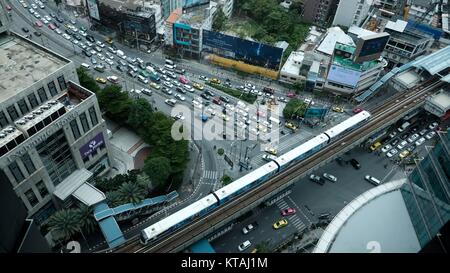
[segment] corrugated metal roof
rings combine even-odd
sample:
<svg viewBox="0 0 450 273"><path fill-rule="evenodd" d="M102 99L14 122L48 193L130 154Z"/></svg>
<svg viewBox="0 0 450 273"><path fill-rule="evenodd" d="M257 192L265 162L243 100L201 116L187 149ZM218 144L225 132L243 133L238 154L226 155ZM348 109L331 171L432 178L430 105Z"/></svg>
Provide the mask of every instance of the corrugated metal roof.
<svg viewBox="0 0 450 273"><path fill-rule="evenodd" d="M448 46L444 48L415 61L413 64L414 67L423 69L427 71L432 75L434 75L445 69L449 68L450 66L450 46Z"/></svg>
<svg viewBox="0 0 450 273"><path fill-rule="evenodd" d="M55 190L54 193L59 199L63 201L69 196L73 193L84 183L93 175L92 172L89 171L85 169L78 169L71 174L66 178L58 185L57 185Z"/></svg>
<svg viewBox="0 0 450 273"><path fill-rule="evenodd" d="M441 79L441 80L445 82L450 83L450 74L446 76Z"/></svg>
<svg viewBox="0 0 450 273"><path fill-rule="evenodd" d="M106 199L106 198L105 194L90 184L89 183L85 183L82 185L77 189L75 191L72 195L83 203L88 206L91 206L100 202Z"/></svg>

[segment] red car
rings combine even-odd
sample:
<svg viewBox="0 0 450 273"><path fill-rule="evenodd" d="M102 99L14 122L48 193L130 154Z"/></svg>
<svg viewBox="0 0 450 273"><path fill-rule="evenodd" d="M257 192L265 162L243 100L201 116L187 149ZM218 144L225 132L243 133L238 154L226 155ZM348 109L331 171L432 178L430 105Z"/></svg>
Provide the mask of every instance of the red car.
<svg viewBox="0 0 450 273"><path fill-rule="evenodd" d="M364 109L358 107L354 109L353 108L353 113L357 114L358 113L362 112L363 110Z"/></svg>
<svg viewBox="0 0 450 273"><path fill-rule="evenodd" d="M213 103L220 105L221 105L221 100L219 98L215 98L211 101L213 101Z"/></svg>
<svg viewBox="0 0 450 273"><path fill-rule="evenodd" d="M296 210L295 212L295 209L292 208L288 208L281 211L282 216L288 216L294 214L295 214Z"/></svg>
<svg viewBox="0 0 450 273"><path fill-rule="evenodd" d="M6 8L9 12L10 11L12 10L11 6L7 5L6 4Z"/></svg>
<svg viewBox="0 0 450 273"><path fill-rule="evenodd" d="M38 27L42 27L43 25L43 23L39 20L38 19L35 23L36 26Z"/></svg>
<svg viewBox="0 0 450 273"><path fill-rule="evenodd" d="M56 29L56 26L53 24L49 24L48 27L52 30Z"/></svg>
<svg viewBox="0 0 450 273"><path fill-rule="evenodd" d="M181 76L179 78L179 82L183 83L184 84L188 84L189 82L185 77Z"/></svg>
<svg viewBox="0 0 450 273"><path fill-rule="evenodd" d="M295 98L296 96L296 94L292 92L289 92L289 94L288 92L286 96L290 98Z"/></svg>

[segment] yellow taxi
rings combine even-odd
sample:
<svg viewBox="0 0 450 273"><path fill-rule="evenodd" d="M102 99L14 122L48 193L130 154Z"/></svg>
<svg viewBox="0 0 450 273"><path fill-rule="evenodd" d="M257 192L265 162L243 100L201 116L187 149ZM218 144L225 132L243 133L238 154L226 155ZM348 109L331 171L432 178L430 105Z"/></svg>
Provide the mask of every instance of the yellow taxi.
<svg viewBox="0 0 450 273"><path fill-rule="evenodd" d="M227 115L223 114L221 114L222 119L225 121L229 121L230 119Z"/></svg>
<svg viewBox="0 0 450 273"><path fill-rule="evenodd" d="M297 128L294 124L290 122L286 122L285 125L285 127L290 128L288 129L296 130Z"/></svg>
<svg viewBox="0 0 450 273"><path fill-rule="evenodd" d="M160 85L157 84L153 82L151 82L149 83L150 87L151 87L158 90L160 89Z"/></svg>
<svg viewBox="0 0 450 273"><path fill-rule="evenodd" d="M408 150L404 150L406 151L402 151L399 155L400 158L402 159L408 156L410 153Z"/></svg>
<svg viewBox="0 0 450 273"><path fill-rule="evenodd" d="M279 229L287 225L288 223L289 222L285 219L281 219L283 220L280 220L274 223L273 226L274 229Z"/></svg>
<svg viewBox="0 0 450 273"><path fill-rule="evenodd" d="M215 78L212 78L211 77L210 82L216 84L221 84L221 81L219 79Z"/></svg>
<svg viewBox="0 0 450 273"><path fill-rule="evenodd" d="M100 83L104 84L108 81L104 78L102 77L96 77L96 79L95 80Z"/></svg>
<svg viewBox="0 0 450 273"><path fill-rule="evenodd" d="M374 143L374 144L370 146L370 150L373 151L374 151L380 147L381 145L381 143L379 142L378 142Z"/></svg>
<svg viewBox="0 0 450 273"><path fill-rule="evenodd" d="M338 106L334 106L333 108L332 106L332 110L339 113L343 113L344 112L343 108Z"/></svg>
<svg viewBox="0 0 450 273"><path fill-rule="evenodd" d="M199 90L203 90L204 89L203 85L202 85L198 83L194 83L193 86L195 88Z"/></svg>
<svg viewBox="0 0 450 273"><path fill-rule="evenodd" d="M266 147L265 151L270 154L275 155L277 155L277 150L275 148L271 147Z"/></svg>

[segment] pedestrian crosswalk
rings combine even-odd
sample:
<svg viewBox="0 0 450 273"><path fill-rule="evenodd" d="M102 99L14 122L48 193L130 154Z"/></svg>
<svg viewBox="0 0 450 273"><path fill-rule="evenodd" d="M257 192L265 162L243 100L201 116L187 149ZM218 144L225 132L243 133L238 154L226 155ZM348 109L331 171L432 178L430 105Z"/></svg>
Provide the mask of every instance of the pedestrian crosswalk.
<svg viewBox="0 0 450 273"><path fill-rule="evenodd" d="M214 180L219 178L219 173L218 171L204 170L203 173L203 178L205 179L209 179Z"/></svg>
<svg viewBox="0 0 450 273"><path fill-rule="evenodd" d="M288 219L288 223L293 225L298 231L303 230L306 226L296 214L291 215L286 217ZM277 200L276 204L280 210L286 209L290 207L284 199L282 199L278 201Z"/></svg>

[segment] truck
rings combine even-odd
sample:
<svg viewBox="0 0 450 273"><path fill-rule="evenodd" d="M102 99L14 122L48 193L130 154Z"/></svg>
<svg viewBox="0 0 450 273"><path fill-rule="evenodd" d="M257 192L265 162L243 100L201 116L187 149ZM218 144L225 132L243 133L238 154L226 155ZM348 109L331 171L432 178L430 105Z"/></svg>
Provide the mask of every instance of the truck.
<svg viewBox="0 0 450 273"><path fill-rule="evenodd" d="M148 73L148 77L154 82L160 82L160 79L158 74L153 67L149 66L148 67L147 65L146 70Z"/></svg>
<svg viewBox="0 0 450 273"><path fill-rule="evenodd" d="M409 122L404 122L398 129L399 132L402 132L411 125Z"/></svg>

